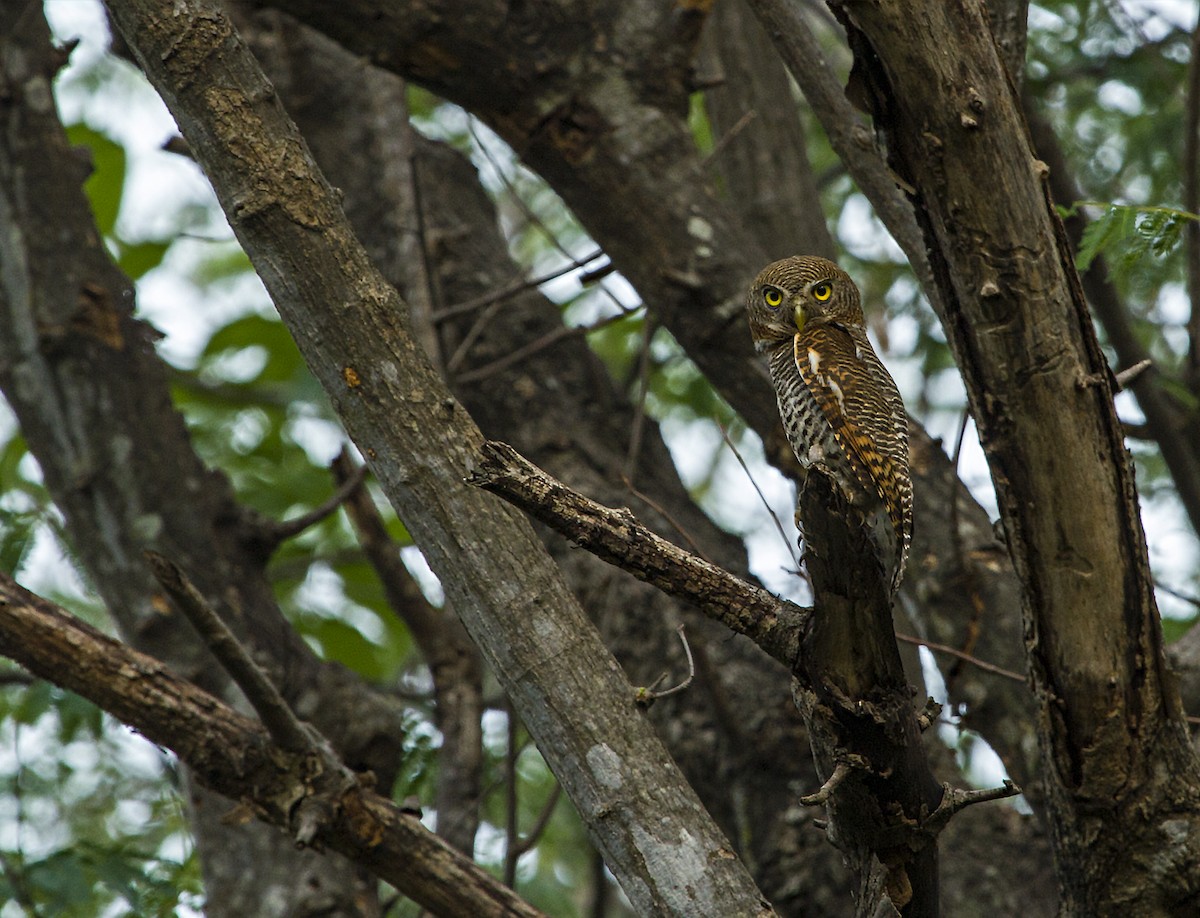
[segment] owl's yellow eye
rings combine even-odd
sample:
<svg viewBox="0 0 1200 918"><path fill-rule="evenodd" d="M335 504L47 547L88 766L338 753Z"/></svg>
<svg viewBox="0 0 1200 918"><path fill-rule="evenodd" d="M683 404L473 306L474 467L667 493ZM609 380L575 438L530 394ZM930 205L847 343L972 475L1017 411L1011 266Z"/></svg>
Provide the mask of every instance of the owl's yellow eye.
<svg viewBox="0 0 1200 918"><path fill-rule="evenodd" d="M772 287L766 287L763 291L763 299L767 306L771 308L777 308L783 303L783 295L781 291Z"/></svg>
<svg viewBox="0 0 1200 918"><path fill-rule="evenodd" d="M818 301L822 302L826 301L831 297L833 290L832 285L828 282L820 282L812 288L812 295Z"/></svg>

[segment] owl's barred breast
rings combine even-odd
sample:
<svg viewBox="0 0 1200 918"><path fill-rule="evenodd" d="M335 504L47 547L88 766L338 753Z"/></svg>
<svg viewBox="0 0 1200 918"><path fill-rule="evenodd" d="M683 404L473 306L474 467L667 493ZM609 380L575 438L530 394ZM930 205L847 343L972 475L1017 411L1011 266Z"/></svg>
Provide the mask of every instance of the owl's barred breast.
<svg viewBox="0 0 1200 918"><path fill-rule="evenodd" d="M748 320L757 351L767 357L785 432L802 468L825 470L867 526L884 572L890 572L893 591L902 577L912 530L912 489L908 463L907 418L898 388L868 341L859 291L851 278L831 261L816 256L795 256L769 264L757 275L747 295Z"/></svg>
<svg viewBox="0 0 1200 918"><path fill-rule="evenodd" d="M857 481L858 476L838 442L832 428L800 375L794 359L792 341L783 341L768 352L769 368L776 391L778 404L787 437L800 464L806 469L816 465L826 468L840 481ZM849 494L852 503L860 503L865 494ZM797 448L799 444L805 444L803 449Z"/></svg>

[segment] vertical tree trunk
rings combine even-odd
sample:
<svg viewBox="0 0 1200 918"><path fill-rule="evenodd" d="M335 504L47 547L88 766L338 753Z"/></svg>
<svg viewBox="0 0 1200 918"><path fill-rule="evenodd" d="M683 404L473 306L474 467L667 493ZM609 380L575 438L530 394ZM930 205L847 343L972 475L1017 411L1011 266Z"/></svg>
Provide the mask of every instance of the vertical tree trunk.
<svg viewBox="0 0 1200 918"><path fill-rule="evenodd" d="M946 330L964 377L992 474L1015 568L1024 586L1028 647L1038 699L1047 791L1067 914L1172 914L1185 903L1200 904L1200 868L1200 823L1197 763L1188 743L1177 692L1168 675L1130 461L1113 405L1111 376L1097 342L1065 237L1045 186L1046 167L1032 153L1017 97L993 42L981 3L962 0L950 3L842 3L837 7L846 18L878 126L886 133L893 168L911 187L950 322Z"/></svg>

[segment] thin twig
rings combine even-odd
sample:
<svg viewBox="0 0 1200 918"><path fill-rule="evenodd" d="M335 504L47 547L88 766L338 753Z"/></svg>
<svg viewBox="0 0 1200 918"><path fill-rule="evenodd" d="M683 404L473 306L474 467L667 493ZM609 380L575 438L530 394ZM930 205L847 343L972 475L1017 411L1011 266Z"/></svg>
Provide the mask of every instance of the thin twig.
<svg viewBox="0 0 1200 918"><path fill-rule="evenodd" d="M1161 583L1155 583L1156 588L1175 598L1192 605L1200 610L1200 598L1183 592L1171 587L1169 587Z"/></svg>
<svg viewBox="0 0 1200 918"><path fill-rule="evenodd" d="M1014 782L1006 778L1001 786L990 788L965 790L945 784L942 802L922 826L923 830L939 832L954 814L972 805L1020 795L1023 790Z"/></svg>
<svg viewBox="0 0 1200 918"><path fill-rule="evenodd" d="M959 464L967 426L970 419L970 408L964 407L957 433L954 449L949 468L950 473L953 477L951 487L951 495L949 511L950 517L950 533L955 548L956 562L962 567L962 552L961 535L959 527L959 503L958 496Z"/></svg>
<svg viewBox="0 0 1200 918"><path fill-rule="evenodd" d="M661 677L650 687L638 689L635 694L635 701L639 706L648 708L655 700L681 692L689 687L694 680L696 668L691 649L685 633L685 625L681 623L676 630L682 643L688 663L688 674L684 681L666 690L658 691L654 688L665 676Z"/></svg>
<svg viewBox="0 0 1200 918"><path fill-rule="evenodd" d="M667 523L687 542L693 553L707 562L712 563L693 537L659 502L637 489L629 479L623 476L623 482L631 494L636 497L664 518Z"/></svg>
<svg viewBox="0 0 1200 918"><path fill-rule="evenodd" d="M602 856L593 849L591 859L591 874L592 878L591 899L588 910L589 918L605 918L608 914L608 903L610 896L610 890L606 867Z"/></svg>
<svg viewBox="0 0 1200 918"><path fill-rule="evenodd" d="M925 640L905 634L897 633L896 637L899 641L926 648L932 651L944 653L971 664L983 670L1003 677L1022 682L1026 681L1025 677L1020 674L987 662L949 645Z"/></svg>
<svg viewBox="0 0 1200 918"><path fill-rule="evenodd" d="M729 144L735 138L758 117L757 111L752 109L747 112L725 132L714 145L711 151L704 158L701 163L701 168L705 168L710 165Z"/></svg>
<svg viewBox="0 0 1200 918"><path fill-rule="evenodd" d="M446 372L452 375L467 357L472 347L505 305L505 300L497 300L487 307L479 314L446 364Z"/></svg>
<svg viewBox="0 0 1200 918"><path fill-rule="evenodd" d="M1119 391L1126 390L1141 376L1153 366L1153 361L1148 358L1140 361L1125 369L1115 373L1115 379L1117 383Z"/></svg>
<svg viewBox="0 0 1200 918"><path fill-rule="evenodd" d="M339 485L332 495L312 510L292 519L275 522L266 530L265 535L270 543L277 545L288 539L296 536L331 515L355 493L365 478L367 469L365 465L356 469L346 481Z"/></svg>
<svg viewBox="0 0 1200 918"><path fill-rule="evenodd" d="M836 766L834 771L817 792L799 797L799 802L805 806L818 806L826 803L833 792L852 772L852 766L846 762L839 762Z"/></svg>
<svg viewBox="0 0 1200 918"><path fill-rule="evenodd" d="M553 815L554 810L561 796L562 789L560 784L556 782L533 827L519 842L516 846L516 857L518 858L528 852L535 846L547 827Z"/></svg>
<svg viewBox="0 0 1200 918"><path fill-rule="evenodd" d="M636 313L641 306L605 318L589 325L577 326L564 326L554 330L494 361L461 374L454 378L455 384L461 384L479 381L504 370L563 340L597 331L628 317Z"/></svg>
<svg viewBox="0 0 1200 918"><path fill-rule="evenodd" d="M582 268L604 255L603 250L597 249L590 254L578 259L570 258L568 263L559 268L537 277L526 279L521 278L500 289L445 308L435 313L432 318L435 323L444 321L508 299L528 290L533 289ZM580 275L580 283L585 284L612 271L614 266L610 263Z"/></svg>
<svg viewBox="0 0 1200 918"><path fill-rule="evenodd" d="M638 362L638 390L634 408L629 447L626 459L625 477L631 482L636 479L636 471L639 459L645 424L645 409L649 386L651 340L657 327L655 322L648 314L643 323Z"/></svg>
<svg viewBox="0 0 1200 918"><path fill-rule="evenodd" d="M286 750L296 752L310 750L314 745L312 737L287 704L275 686L180 568L160 553L147 549L143 553L155 577L199 633L207 646L239 687L276 743Z"/></svg>
<svg viewBox="0 0 1200 918"><path fill-rule="evenodd" d="M718 428L724 441L731 451L748 478L760 501L770 516L795 566L799 569L799 562L795 554L795 547L788 538L780 519L771 507L757 483L742 455L733 442L724 425L717 421Z"/></svg>

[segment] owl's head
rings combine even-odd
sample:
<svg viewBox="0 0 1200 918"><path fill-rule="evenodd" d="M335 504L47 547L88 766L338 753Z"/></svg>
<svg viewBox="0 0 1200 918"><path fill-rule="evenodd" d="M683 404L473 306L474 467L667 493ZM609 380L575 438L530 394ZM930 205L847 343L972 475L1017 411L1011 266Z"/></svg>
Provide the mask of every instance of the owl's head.
<svg viewBox="0 0 1200 918"><path fill-rule="evenodd" d="M829 321L861 325L864 321L858 289L849 276L830 260L815 256L793 256L770 264L759 273L750 288L747 302L750 326L755 342L790 340L808 324Z"/></svg>

